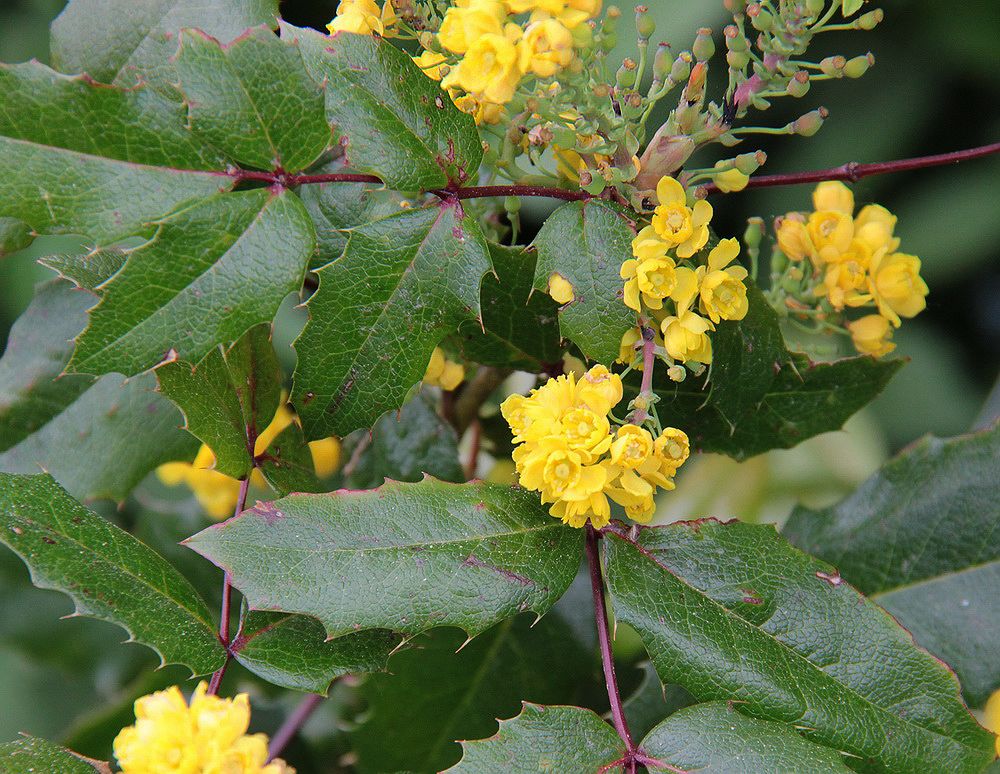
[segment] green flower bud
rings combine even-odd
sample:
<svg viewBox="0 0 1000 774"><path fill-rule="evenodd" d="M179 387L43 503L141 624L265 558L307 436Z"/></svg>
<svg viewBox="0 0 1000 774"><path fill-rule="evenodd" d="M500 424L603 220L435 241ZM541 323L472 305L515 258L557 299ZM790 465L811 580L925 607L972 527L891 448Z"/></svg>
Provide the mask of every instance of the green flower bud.
<svg viewBox="0 0 1000 774"><path fill-rule="evenodd" d="M755 172L766 162L767 156L763 151L759 150L751 153L742 154L736 157L734 167L747 176L751 175Z"/></svg>
<svg viewBox="0 0 1000 774"><path fill-rule="evenodd" d="M645 5L640 5L636 7L636 28L640 41L648 41L655 32L656 25L654 20L649 16L648 9Z"/></svg>
<svg viewBox="0 0 1000 774"><path fill-rule="evenodd" d="M509 196L504 198L504 206L507 213L511 214L515 214L519 212L521 208L521 197L515 196Z"/></svg>
<svg viewBox="0 0 1000 774"><path fill-rule="evenodd" d="M672 63L669 78L675 83L683 82L689 78L692 70L691 65L693 58L691 52L683 51L678 56Z"/></svg>
<svg viewBox="0 0 1000 774"><path fill-rule="evenodd" d="M880 9L876 9L862 15L854 22L854 26L861 30L869 31L874 29L884 18L884 12Z"/></svg>
<svg viewBox="0 0 1000 774"><path fill-rule="evenodd" d="M789 95L796 98L800 98L804 96L808 93L811 84L808 72L804 70L800 70L794 74L790 80L786 89Z"/></svg>
<svg viewBox="0 0 1000 774"><path fill-rule="evenodd" d="M712 38L712 29L704 27L697 30L697 35L692 47L692 52L697 61L706 61L714 55L715 51L715 44Z"/></svg>
<svg viewBox="0 0 1000 774"><path fill-rule="evenodd" d="M653 62L653 73L654 79L662 82L666 80L670 73L672 64L671 53L669 47L666 43L659 43L655 52Z"/></svg>
<svg viewBox="0 0 1000 774"><path fill-rule="evenodd" d="M758 3L754 3L747 8L747 14L754 29L763 32L770 31L774 26L775 19L773 14Z"/></svg>
<svg viewBox="0 0 1000 774"><path fill-rule="evenodd" d="M750 58L750 53L743 51L728 51L726 59L727 63L732 70L742 70L749 64Z"/></svg>
<svg viewBox="0 0 1000 774"><path fill-rule="evenodd" d="M848 60L844 68L844 75L849 78L859 78L863 76L874 63L875 60L873 55L870 51L867 55L858 56Z"/></svg>
<svg viewBox="0 0 1000 774"><path fill-rule="evenodd" d="M635 86L637 78L637 65L635 61L626 57L616 74L616 84L621 89L629 89Z"/></svg>
<svg viewBox="0 0 1000 774"><path fill-rule="evenodd" d="M790 133L806 137L811 137L817 133L830 113L825 108L821 107L809 112L792 122L786 127Z"/></svg>
<svg viewBox="0 0 1000 774"><path fill-rule="evenodd" d="M747 227L743 237L743 241L746 246L751 249L758 249L761 243L765 229L763 218L757 217L750 217L747 222Z"/></svg>
<svg viewBox="0 0 1000 774"><path fill-rule="evenodd" d="M847 63L846 57L839 55L824 58L819 64L821 71L826 75L838 78L843 77L844 73L844 69Z"/></svg>
<svg viewBox="0 0 1000 774"><path fill-rule="evenodd" d="M729 25L724 30L724 34L727 50L744 52L749 50L749 44L746 38L740 29L734 25Z"/></svg>
<svg viewBox="0 0 1000 774"><path fill-rule="evenodd" d="M805 5L807 12L814 17L819 16L825 9L827 4L827 0L806 0Z"/></svg>

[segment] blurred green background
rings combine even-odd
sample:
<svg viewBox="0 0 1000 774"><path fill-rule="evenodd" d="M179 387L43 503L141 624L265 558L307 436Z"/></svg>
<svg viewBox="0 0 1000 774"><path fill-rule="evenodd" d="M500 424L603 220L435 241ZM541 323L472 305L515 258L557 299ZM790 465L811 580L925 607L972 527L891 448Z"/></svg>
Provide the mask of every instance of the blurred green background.
<svg viewBox="0 0 1000 774"><path fill-rule="evenodd" d="M795 450L771 453L739 465L721 458L702 458L687 465L678 490L663 502L659 519L712 515L781 520L797 499L817 506L837 499L870 474L888 454L928 432L946 436L964 432L972 426L997 380L1000 340L1000 156L963 165L870 178L853 187L858 203L877 201L897 214L903 250L920 256L931 292L927 311L897 332L898 352L911 360L881 398L849 423L847 431L817 438ZM825 36L814 56L875 52L876 65L863 80L817 83L804 99L779 101L759 122L777 127L820 104L832 115L817 137L746 141L742 150L762 148L769 153L765 173L786 172L831 166L850 161L868 162L950 151L1000 141L1000 13L994 0L955 3L938 0L892 0L882 3L887 21L871 33L838 33ZM64 596L28 588L25 569L8 551L0 554L0 741L22 730L56 739L70 737L83 751L100 755L107 729L128 722L130 695L184 677L173 669L129 683L156 663L144 647L117 647L123 636L116 627L79 619L56 621L71 608ZM60 0L0 0L0 61L48 60L48 25L65 4ZM74 240L42 238L24 252L0 260L0 348L11 324L27 305L35 284L51 275L34 261L40 256L73 248ZM741 235L748 215L766 217L809 206L810 186L743 192L716 201L716 225L721 234ZM712 26L718 34L726 21L721 0L646 0L658 27L655 38L670 42L676 52L690 45L697 26ZM129 511L139 532L159 547L170 545L199 528L196 514L165 520L141 504ZM336 0L282 2L282 15L293 23L322 27L335 11ZM197 584L211 594L217 578L177 546L170 559L204 578ZM625 5L617 58L633 55L631 7ZM279 716L263 701L255 704L255 722L265 728ZM333 722L332 712L317 718L315 730ZM109 702L123 717L101 717ZM545 211L525 208L538 221Z"/></svg>

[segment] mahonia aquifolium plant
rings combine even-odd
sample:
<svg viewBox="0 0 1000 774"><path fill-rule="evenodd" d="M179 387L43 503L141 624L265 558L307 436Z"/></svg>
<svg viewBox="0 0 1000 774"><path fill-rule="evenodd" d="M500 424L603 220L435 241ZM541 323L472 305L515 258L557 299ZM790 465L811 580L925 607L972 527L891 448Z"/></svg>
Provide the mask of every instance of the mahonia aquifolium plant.
<svg viewBox="0 0 1000 774"><path fill-rule="evenodd" d="M840 504L819 514L800 507L783 528L709 518L665 524L660 506L691 454L716 453L742 459L835 430L879 393L895 371L893 332L924 309L929 290L886 207L858 202L845 182L893 169L893 162L761 178L765 152L744 146L756 135L815 135L829 114L814 106L783 126L754 125L776 99L808 100L812 83L865 76L875 57L810 54L817 36L873 30L884 14L861 0L724 0L731 24L696 30L686 49L655 40L658 7L635 8L635 46L621 57L622 10L591 0L342 0L324 32L276 22L278 3L213 0L165 16L131 0L72 0L52 30L55 71L36 62L0 68L0 255L48 234L83 234L86 250L43 259L60 276L39 287L0 364L0 538L27 562L35 584L71 595L79 612L112 621L201 680L186 701L180 685L119 686L136 720L95 744L107 723L77 735L126 774L285 774L300 771L601 772L982 772L998 744L968 711L1000 730L1000 667L970 656L997 642L993 592L944 582L994 568L997 545L971 546L968 534L995 535L1000 429L913 446ZM729 193L816 180L811 211L752 218L740 239L712 223ZM33 737L0 746L0 769L79 772L108 768ZM222 570L222 596L168 563L186 512L205 527L182 543ZM623 701L611 642L617 630L633 632L650 661L645 682ZM309 693L268 736L250 729L250 695L275 714L274 687ZM527 196L561 202L540 225L520 216ZM556 604L578 576L593 605ZM988 155L993 146L922 160L927 165ZM109 520L81 503L117 500L121 514ZM318 707L328 718L307 740L298 733ZM968 632L947 631L954 609L969 610ZM683 687L685 700L668 704L658 682ZM789 346L785 335L805 332L808 353ZM304 302L297 318L282 305L289 295ZM119 32L144 43L122 54ZM89 28L97 9L116 17Z"/></svg>

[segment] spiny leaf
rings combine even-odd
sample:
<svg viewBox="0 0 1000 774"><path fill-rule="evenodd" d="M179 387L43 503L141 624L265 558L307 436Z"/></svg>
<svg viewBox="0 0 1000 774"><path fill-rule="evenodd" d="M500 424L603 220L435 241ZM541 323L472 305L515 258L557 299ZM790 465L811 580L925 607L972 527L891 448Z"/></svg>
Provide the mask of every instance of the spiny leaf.
<svg viewBox="0 0 1000 774"><path fill-rule="evenodd" d="M184 412L187 429L212 449L216 459L215 470L240 480L253 468L255 439L267 426L277 410L281 395L281 370L270 339L270 325L259 325L252 328L230 347L217 346L197 366L181 361L166 364L156 370L159 389Z"/></svg>
<svg viewBox="0 0 1000 774"><path fill-rule="evenodd" d="M361 427L371 427L384 411L400 407L408 390L422 378L435 346L464 320L479 317L479 283L492 266L486 244L475 221L455 202L408 210L352 230L344 256L319 271L320 287L308 302L310 320L295 343L298 358L292 399L301 417L307 438L313 439L334 435L344 436Z"/></svg>
<svg viewBox="0 0 1000 774"><path fill-rule="evenodd" d="M911 637L893 619L843 581L835 569L792 548L770 526L700 521L642 530L636 539L617 529L606 538L607 579L617 617L637 629L663 682L680 683L699 699L740 701L740 711L752 716L799 726L808 740L856 756L863 771L900 773L929 771L978 772L993 756L993 736L980 728L959 699L957 679L937 659L914 645Z"/></svg>
<svg viewBox="0 0 1000 774"><path fill-rule="evenodd" d="M482 145L472 117L458 110L438 84L425 76L406 53L389 42L373 36L341 33L329 37L309 29L302 29L281 22L281 39L298 42L307 68L318 83L326 84L326 115L340 132L348 162L353 169L378 176L389 186L403 191L443 188L450 182L458 184L474 178L483 154Z"/></svg>
<svg viewBox="0 0 1000 774"><path fill-rule="evenodd" d="M797 508L785 528L786 537L801 548L837 566L844 577L893 614L921 644L956 669L969 703L979 706L1000 686L1000 546L1000 486L996 477L1000 466L1000 424L984 431L947 440L929 437L903 451L839 504L819 511Z"/></svg>
<svg viewBox="0 0 1000 774"><path fill-rule="evenodd" d="M188 546L230 572L235 586L242 591L253 609L302 613L319 619L331 637L363 629L378 628L412 634L437 626L459 626L473 636L515 613L532 610L541 615L560 597L577 573L583 532L569 528L547 514L534 493L486 483L458 485L427 479L417 484L391 483L367 492L340 491L323 495L295 494L271 503L261 503L228 522L208 528L186 541Z"/></svg>
<svg viewBox="0 0 1000 774"><path fill-rule="evenodd" d="M79 338L69 369L81 373L121 372L130 375L150 369L165 360L180 359L196 363L219 344L229 345L255 324L270 321L285 296L299 288L316 239L306 212L294 194L259 189L207 198L193 204L160 222L155 237L132 251L123 269L105 286L101 302L90 311L90 324Z"/></svg>
<svg viewBox="0 0 1000 774"><path fill-rule="evenodd" d="M47 256L39 260L41 264L55 271L62 277L72 282L79 288L99 294L102 286L122 268L128 257L128 253L124 250L116 248L95 249L85 253L66 254Z"/></svg>
<svg viewBox="0 0 1000 774"><path fill-rule="evenodd" d="M623 281L620 276L621 263L631 257L631 242L634 232L625 216L612 206L600 201L569 202L554 212L545 222L534 241L538 254L534 280L535 290L546 292L550 278L557 273L573 287L574 298L559 310L561 335L578 345L585 355L598 361L610 363L618 356L620 341L625 332L636 325L635 313L622 301Z"/></svg>
<svg viewBox="0 0 1000 774"><path fill-rule="evenodd" d="M190 584L160 556L126 532L78 504L47 474L28 476L0 473L0 540L17 553L28 566L35 586L63 591L75 601L75 613L117 623L129 631L133 639L155 649L165 663L186 664L195 674L207 674L222 666L224 655L205 603Z"/></svg>
<svg viewBox="0 0 1000 774"><path fill-rule="evenodd" d="M179 78L178 88L185 97L194 133L222 150L240 164L260 169L280 169L290 173L298 172L313 162L331 142L331 130L325 119L323 91L306 72L297 44L278 39L267 26L250 29L226 47L203 31L187 29L182 32L180 48L174 59Z"/></svg>
<svg viewBox="0 0 1000 774"><path fill-rule="evenodd" d="M108 764L83 758L69 750L39 738L28 737L0 744L0 769L7 774L40 774L44 772L58 772L58 774L110 774L111 770Z"/></svg>

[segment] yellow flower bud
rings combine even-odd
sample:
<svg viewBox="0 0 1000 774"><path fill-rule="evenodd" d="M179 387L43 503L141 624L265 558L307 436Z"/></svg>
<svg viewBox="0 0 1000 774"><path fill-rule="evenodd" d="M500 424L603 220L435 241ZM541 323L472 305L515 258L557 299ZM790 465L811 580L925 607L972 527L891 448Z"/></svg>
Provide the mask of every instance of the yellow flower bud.
<svg viewBox="0 0 1000 774"><path fill-rule="evenodd" d="M746 187L749 182L750 177L736 168L732 168L721 172L714 173L712 177L713 182L719 190L724 193L741 191Z"/></svg>
<svg viewBox="0 0 1000 774"><path fill-rule="evenodd" d="M853 214L854 206L854 199L853 194L849 188L839 181L826 181L818 184L812 196L815 211L833 211L842 213L849 216Z"/></svg>
<svg viewBox="0 0 1000 774"><path fill-rule="evenodd" d="M558 273L554 273L549 277L547 292L553 300L560 304L566 304L575 299L575 292L571 283Z"/></svg>
<svg viewBox="0 0 1000 774"><path fill-rule="evenodd" d="M871 314L854 321L849 321L846 326L850 332L854 346L859 353L871 355L877 358L881 357L893 351L896 346L891 340L894 328L886 318L878 314Z"/></svg>
<svg viewBox="0 0 1000 774"><path fill-rule="evenodd" d="M456 54L465 54L480 37L487 35L502 35L506 14L502 3L497 0L475 0L463 7L449 7L445 15L438 33L438 40L443 47Z"/></svg>
<svg viewBox="0 0 1000 774"><path fill-rule="evenodd" d="M524 73L531 72L540 77L549 77L554 75L571 62L574 56L572 35L569 29L556 19L545 19L531 23L526 29L524 36L518 45L520 52L520 68Z"/></svg>

